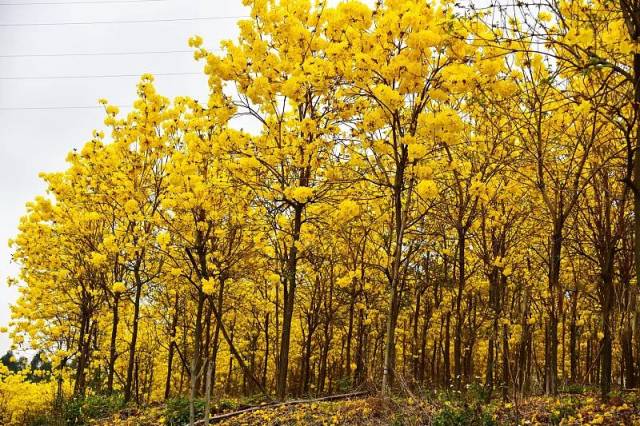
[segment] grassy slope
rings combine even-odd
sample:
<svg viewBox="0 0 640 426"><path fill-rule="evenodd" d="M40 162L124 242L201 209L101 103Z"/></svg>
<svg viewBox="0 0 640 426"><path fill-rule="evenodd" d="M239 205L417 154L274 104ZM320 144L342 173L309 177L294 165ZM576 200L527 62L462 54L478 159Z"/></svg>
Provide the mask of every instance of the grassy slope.
<svg viewBox="0 0 640 426"><path fill-rule="evenodd" d="M458 400L453 402L439 398L424 400L408 398L397 398L390 401L375 397L369 397L346 401L316 402L262 409L230 418L217 425L302 425L306 426L325 425L424 425L445 426L468 425L488 426L495 425L575 425L592 424L615 425L640 425L640 399L637 393L630 393L620 397L614 397L608 404L603 404L592 395L564 395L557 398L531 397L517 404L494 402L487 404ZM165 424L167 420L162 407L156 407L126 416L122 413L95 424L112 425L141 426Z"/></svg>

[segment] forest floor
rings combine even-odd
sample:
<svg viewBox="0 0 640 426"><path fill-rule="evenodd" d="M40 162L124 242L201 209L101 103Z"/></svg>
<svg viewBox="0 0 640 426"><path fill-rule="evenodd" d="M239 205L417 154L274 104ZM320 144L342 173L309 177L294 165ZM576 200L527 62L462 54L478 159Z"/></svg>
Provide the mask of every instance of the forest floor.
<svg viewBox="0 0 640 426"><path fill-rule="evenodd" d="M529 397L516 403L495 401L489 403L458 397L449 393L432 398L400 398L384 399L373 396L368 396L336 401L319 401L260 408L217 421L217 425L302 425L306 426L345 425L407 425L422 425L445 426L470 425L484 426L515 425L640 425L640 394L636 392L626 392L611 398L606 404L591 393L575 394L562 394L555 398L538 396ZM164 425L185 425L184 415L175 417L175 413L168 413L166 406L156 406L132 412L122 412L93 423L100 426L113 425L131 426ZM218 409L217 413L234 412L233 407L226 410Z"/></svg>

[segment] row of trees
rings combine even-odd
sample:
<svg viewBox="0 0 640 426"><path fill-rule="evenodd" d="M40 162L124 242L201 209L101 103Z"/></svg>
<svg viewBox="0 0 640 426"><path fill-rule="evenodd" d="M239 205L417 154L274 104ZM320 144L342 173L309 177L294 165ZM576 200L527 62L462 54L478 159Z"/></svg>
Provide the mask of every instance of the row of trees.
<svg viewBox="0 0 640 426"><path fill-rule="evenodd" d="M75 393L123 391L125 400L150 401L186 393L192 398L230 393L277 395L328 393L347 387L378 384L386 394L395 386L456 387L479 381L507 399L539 390L554 393L566 383L598 383L606 397L613 382L634 388L640 371L640 317L637 309L640 244L634 237L640 228L639 156L640 57L636 52L638 6L624 1L564 2L461 12L454 4L407 0L380 1L373 9L352 0L331 8L322 2L254 0L237 40L223 43L223 56L206 51L199 36L189 40L197 58L205 62L211 93L206 106L188 98L165 99L154 90L151 75L142 77L133 111L124 116L104 100L109 137L98 131L82 150L70 153L68 170L44 175L49 194L31 202L13 244L15 261L20 264L21 297L13 308L12 336L48 353L55 371L72 371ZM250 121L256 132L237 130Z"/></svg>

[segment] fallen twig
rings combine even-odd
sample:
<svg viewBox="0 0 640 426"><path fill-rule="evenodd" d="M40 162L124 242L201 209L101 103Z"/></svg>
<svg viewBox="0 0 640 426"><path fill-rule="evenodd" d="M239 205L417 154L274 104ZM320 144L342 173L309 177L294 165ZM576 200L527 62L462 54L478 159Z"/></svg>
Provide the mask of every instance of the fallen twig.
<svg viewBox="0 0 640 426"><path fill-rule="evenodd" d="M279 402L245 408L237 411L220 414L210 417L209 424L214 423L246 413L256 411L261 409L292 405L318 402L335 400L346 399L363 396L369 394L368 390L349 393L333 395L310 399L302 399ZM205 425L204 420L200 420L193 423L196 425Z"/></svg>

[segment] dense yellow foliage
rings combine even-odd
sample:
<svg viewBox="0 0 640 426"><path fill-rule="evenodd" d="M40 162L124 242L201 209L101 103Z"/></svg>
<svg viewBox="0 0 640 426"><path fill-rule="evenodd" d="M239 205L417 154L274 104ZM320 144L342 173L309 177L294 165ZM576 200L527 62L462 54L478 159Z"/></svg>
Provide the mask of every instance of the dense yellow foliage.
<svg viewBox="0 0 640 426"><path fill-rule="evenodd" d="M81 150L68 154L68 170L43 175L48 193L29 203L13 245L21 297L13 308L12 333L15 343L45 351L56 370L70 375L74 393L123 391L125 400L150 403L179 393L195 397L226 394L308 395L367 385L389 394L395 387L463 389L479 381L488 393L499 389L506 400L541 390L551 394L569 383L599 383L604 397L614 384L633 387L637 381L640 337L637 278L640 245L633 240L640 207L638 142L640 87L640 61L626 8L610 1L561 1L556 8L524 5L512 17L499 9L463 10L450 1L386 0L371 6L352 0L335 5L299 0L245 0L251 16L238 22L240 37L223 42L218 55L197 35L188 41L208 78L211 95L205 104L183 96L170 100L155 91L152 75L141 76L133 110L124 116L104 99L106 131L97 131ZM251 120L257 131L240 130L240 119Z"/></svg>
<svg viewBox="0 0 640 426"><path fill-rule="evenodd" d="M2 369L3 365L0 365L0 423L9 426L20 426L26 424L27 419L31 419L34 413L45 412L50 409L56 394L57 383L54 381L47 381L34 383L28 380L25 373L10 374Z"/></svg>

